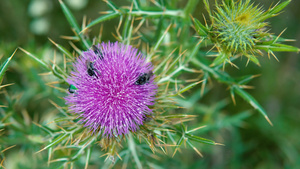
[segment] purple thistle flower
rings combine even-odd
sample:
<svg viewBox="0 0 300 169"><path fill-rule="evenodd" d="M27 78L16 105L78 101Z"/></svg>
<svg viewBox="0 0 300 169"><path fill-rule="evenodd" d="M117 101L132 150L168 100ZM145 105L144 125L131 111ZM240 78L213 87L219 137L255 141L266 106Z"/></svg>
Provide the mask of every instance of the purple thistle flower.
<svg viewBox="0 0 300 169"><path fill-rule="evenodd" d="M152 109L147 107L154 104L157 86L154 82L154 77L152 71L153 67L151 63L146 61L146 58L135 48L131 46L127 46L118 42L112 43L102 43L95 46L91 49L82 53L73 64L74 70L71 75L67 80L68 83L75 86L77 90L68 90L72 91L65 99L71 112L78 114L81 122L86 127L90 128L93 133L99 132L104 136L109 137L122 135L126 134L130 131L134 132L142 125L147 115L152 114Z"/></svg>

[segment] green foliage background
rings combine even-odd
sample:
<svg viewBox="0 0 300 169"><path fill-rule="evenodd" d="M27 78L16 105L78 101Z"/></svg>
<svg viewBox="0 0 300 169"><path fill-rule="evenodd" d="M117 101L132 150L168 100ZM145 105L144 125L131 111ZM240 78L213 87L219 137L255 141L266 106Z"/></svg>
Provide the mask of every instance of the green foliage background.
<svg viewBox="0 0 300 169"><path fill-rule="evenodd" d="M196 105L184 110L190 114L198 114L200 119L199 125L208 124L208 129L201 130L197 134L223 144L226 146L216 146L198 145L205 156L200 158L193 150L182 148L182 153L177 153L174 157L161 155L158 161L148 160L159 165L163 168L300 168L300 137L299 132L300 106L299 102L300 98L300 68L299 53L276 53L279 63L274 58L260 57L261 68L252 63L247 66L239 66L238 72L233 66L225 68L233 76L239 76L247 74L261 74L261 76L255 79L250 84L256 88L248 90L262 105L266 110L274 126L270 126L260 114L253 111L247 103L241 99L237 98L237 105L233 105L225 85L214 83L213 90L198 101ZM14 113L18 120L23 121L21 126L15 130L3 131L4 135L8 135L4 141L9 144L0 143L2 150L10 145L18 145L4 152L7 168L40 168L47 160L45 154L33 154L42 148L44 138L38 137L42 130L31 122L38 123L48 123L60 112L48 101L63 102L59 98L65 95L44 84L51 81L48 76L40 76L45 70L19 50L13 58L3 80L2 84L14 83L13 85L1 90L0 99L0 105L8 106L7 111ZM21 47L42 56L48 62L53 59L54 46L49 42L48 37L65 47L71 49L67 41L59 37L63 35L74 35L62 12L58 1L49 1L49 10L40 16L30 16L30 10L38 10L30 8L34 0L0 0L0 49L1 63L12 54L16 47ZM300 1L294 0L280 15L269 20L272 27L271 31L278 34L285 28L287 28L282 37L298 40L288 44L300 47L300 13L299 9ZM93 19L99 16L98 12L109 9L104 2L89 0L87 5L80 9L71 8L78 22L81 23L83 15ZM114 40L113 34L118 24L118 19L105 22L103 32L102 41ZM39 35L31 29L33 22L40 18L45 18L49 25L49 30ZM203 7L201 0L192 15L202 21L202 13L207 14ZM254 3L264 5L265 10L274 0L254 1ZM101 26L95 26L88 35L97 36ZM199 88L194 88L189 94L199 94ZM245 65L246 59L237 61L238 65ZM125 1L117 3L127 5L131 2ZM178 0L179 4L186 5L184 0Z"/></svg>

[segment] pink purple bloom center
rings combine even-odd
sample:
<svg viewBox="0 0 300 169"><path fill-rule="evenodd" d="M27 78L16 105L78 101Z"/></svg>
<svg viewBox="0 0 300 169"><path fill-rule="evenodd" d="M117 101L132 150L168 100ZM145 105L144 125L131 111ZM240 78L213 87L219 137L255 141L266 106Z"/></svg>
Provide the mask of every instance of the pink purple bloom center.
<svg viewBox="0 0 300 169"><path fill-rule="evenodd" d="M102 43L94 46L89 50L82 53L73 64L74 69L71 73L71 75L66 81L76 89L68 89L71 93L65 98L71 112L78 114L80 119L84 126L90 128L93 133L99 132L104 136L112 137L125 134L130 131L134 132L142 125L145 119L146 115L150 115L153 111L148 107L154 104L157 85L153 82L154 77L152 70L153 68L150 62L147 62L145 57L135 48L117 42L113 43Z"/></svg>

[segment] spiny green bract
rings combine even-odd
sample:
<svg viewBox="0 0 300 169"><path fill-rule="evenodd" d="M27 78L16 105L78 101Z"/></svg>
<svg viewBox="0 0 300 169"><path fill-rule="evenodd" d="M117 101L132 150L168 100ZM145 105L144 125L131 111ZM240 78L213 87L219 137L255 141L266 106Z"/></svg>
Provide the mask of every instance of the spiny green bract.
<svg viewBox="0 0 300 169"><path fill-rule="evenodd" d="M252 51L255 44L261 36L269 36L269 34L265 32L263 28L268 24L260 22L260 18L264 12L256 6L253 6L253 4L249 4L250 0L245 1L247 2L242 2L236 3L232 2L227 4L223 1L222 5L217 5L216 11L212 17L213 21L213 32L216 36L215 40L220 46L224 50L233 53L237 53L241 52L243 53L248 51Z"/></svg>
<svg viewBox="0 0 300 169"><path fill-rule="evenodd" d="M216 0L215 10L211 10L209 5L208 0L204 0L204 3L208 12L211 23L211 26L205 26L195 19L194 20L196 29L200 36L204 37L210 40L218 50L217 58L214 60L213 65L216 65L227 62L231 62L231 58L244 55L251 61L258 65L260 65L256 55L263 53L259 50L264 50L272 54L277 59L273 53L275 47L284 49L280 51L296 51L300 50L291 46L281 44L277 37L268 32L268 23L264 20L278 15L281 10L289 4L291 0L286 1L276 5L266 11L250 2L250 0L242 0L238 1L230 0L223 1L218 4Z"/></svg>

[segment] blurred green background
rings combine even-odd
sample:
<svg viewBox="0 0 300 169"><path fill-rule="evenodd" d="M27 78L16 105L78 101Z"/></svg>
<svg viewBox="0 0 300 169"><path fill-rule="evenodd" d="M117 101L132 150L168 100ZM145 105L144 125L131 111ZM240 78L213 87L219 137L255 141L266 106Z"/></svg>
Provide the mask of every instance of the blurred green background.
<svg viewBox="0 0 300 169"><path fill-rule="evenodd" d="M213 88L205 97L198 101L198 107L192 107L187 110L192 114L200 113L200 117L207 117L198 120L200 124L209 124L210 128L196 134L224 144L226 146L217 146L197 145L205 156L201 158L191 149L184 149L174 157L161 155L161 159L157 163L163 168L300 168L300 136L299 132L300 106L300 68L299 53L276 53L280 62L266 56L260 58L261 67L251 64L245 67L245 60L236 62L240 68L237 72L235 67L227 69L233 77L250 74L262 74L250 83L256 88L247 90L259 101L266 110L274 126L270 126L261 115L255 111L241 99L237 99L237 105L233 105L225 85L214 84ZM51 121L58 112L49 100L63 104L63 94L45 84L53 80L51 76L40 76L45 70L38 65L20 51L18 51L10 64L2 84L14 83L14 85L1 89L0 100L2 105L9 106L5 110L18 114L19 119L25 121L22 127L24 131L4 131L7 138L8 145L18 145L5 152L5 162L12 168L38 168L46 159L40 155L27 156L41 149L43 138L36 138L37 133L41 132L39 128L32 124L31 121L44 124ZM67 40L62 39L60 35L74 35L65 18L57 1L45 0L0 0L0 50L1 62L11 55L18 46L41 56L48 62L53 59L54 49L53 45L49 42L48 37L66 48L72 49ZM293 0L282 14L269 20L271 27L271 32L278 34L287 27L282 37L298 40L288 44L300 47L300 1ZM85 14L88 19L94 19L99 16L99 12L108 9L107 5L102 1L82 0L65 0L80 24ZM119 20L112 20L104 23L103 41L109 40L114 41L112 34L117 26ZM202 13L206 14L201 0L193 16L201 20ZM253 1L257 4L264 5L264 9L277 2L273 0ZM89 34L91 37L98 36L100 25L94 27ZM178 4L185 5L185 0L178 0ZM124 1L119 4L130 5L130 1ZM191 94L199 94L198 88L194 90ZM236 117L236 121L232 118L225 123L228 117Z"/></svg>

